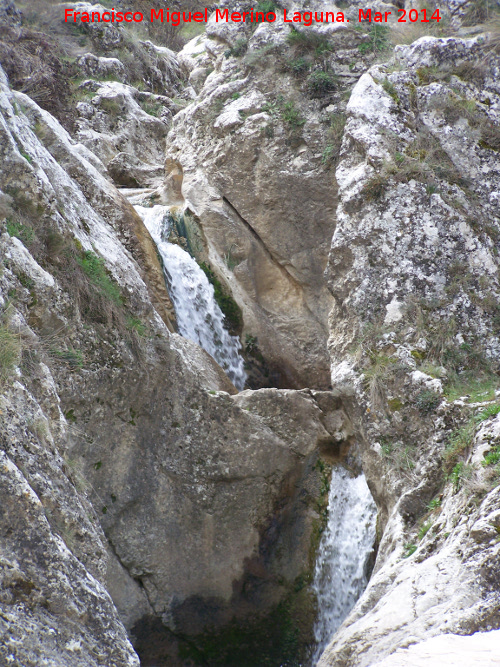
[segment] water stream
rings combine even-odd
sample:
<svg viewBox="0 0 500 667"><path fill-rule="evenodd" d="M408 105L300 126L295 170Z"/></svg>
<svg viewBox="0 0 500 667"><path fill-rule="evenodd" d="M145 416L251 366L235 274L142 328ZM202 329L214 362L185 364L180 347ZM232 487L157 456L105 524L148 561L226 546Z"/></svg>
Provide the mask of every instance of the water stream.
<svg viewBox="0 0 500 667"><path fill-rule="evenodd" d="M246 379L243 359L240 353L240 341L236 336L232 336L224 326L224 316L215 300L213 287L205 274L192 257L180 246L167 242L172 219L169 207L158 205L151 208L136 205L135 209L143 220L155 243L162 258L168 290L175 309L179 332L183 336L199 345L212 356L224 370L237 389L243 390Z"/></svg>
<svg viewBox="0 0 500 667"><path fill-rule="evenodd" d="M317 647L312 662L314 667L327 644L344 620L366 587L368 580L367 567L375 540L376 507L363 474L353 478L343 467L333 469L330 487L328 509L328 522L320 543L314 574L313 589L317 597L319 613L314 629L315 639Z"/></svg>
<svg viewBox="0 0 500 667"><path fill-rule="evenodd" d="M328 505L328 522L320 543L314 574L313 589L317 597L319 613L314 628L316 648L311 664L314 667L327 644L355 604L368 582L368 564L375 540L376 507L363 474L353 478L342 466L332 471ZM224 316L215 300L213 287L194 259L179 246L168 242L172 219L169 207L157 205L150 209L136 204L135 209L141 217L155 242L162 258L167 287L175 309L180 334L201 346L217 361L237 388L243 389L246 378L238 338L229 334L224 325Z"/></svg>

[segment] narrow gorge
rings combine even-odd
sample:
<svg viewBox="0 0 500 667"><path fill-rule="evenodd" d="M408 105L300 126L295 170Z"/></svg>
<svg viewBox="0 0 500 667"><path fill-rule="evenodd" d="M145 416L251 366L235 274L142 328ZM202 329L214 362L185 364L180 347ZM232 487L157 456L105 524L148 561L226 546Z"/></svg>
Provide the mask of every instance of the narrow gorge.
<svg viewBox="0 0 500 667"><path fill-rule="evenodd" d="M0 0L0 665L18 667L391 667L499 665L500 619L500 5L498 0L374 1L369 5L359 0L320 1L264 0L181 1L168 10L160 0L104 0L99 4L45 0ZM113 12L113 20L81 20L85 14ZM117 21L115 11L144 19ZM220 19L225 9L241 18ZM262 21L240 19L260 12Z"/></svg>

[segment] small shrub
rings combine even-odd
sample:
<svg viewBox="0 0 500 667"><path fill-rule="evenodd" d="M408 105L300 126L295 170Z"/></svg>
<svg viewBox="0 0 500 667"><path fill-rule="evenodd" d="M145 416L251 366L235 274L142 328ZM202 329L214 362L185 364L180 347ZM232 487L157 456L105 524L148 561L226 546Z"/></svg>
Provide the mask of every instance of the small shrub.
<svg viewBox="0 0 500 667"><path fill-rule="evenodd" d="M485 455L482 464L484 467L496 465L500 463L500 446L495 446Z"/></svg>
<svg viewBox="0 0 500 667"><path fill-rule="evenodd" d="M269 123L264 127L262 132L265 138L270 139L274 137L274 126L270 123Z"/></svg>
<svg viewBox="0 0 500 667"><path fill-rule="evenodd" d="M299 31L294 28L293 27L287 36L287 40L290 45L293 46L297 55L304 54L312 52L315 56L320 56L325 53L332 50L332 46L326 36L312 31Z"/></svg>
<svg viewBox="0 0 500 667"><path fill-rule="evenodd" d="M496 151L500 151L500 127L488 119L483 119L480 126L481 137L479 143L481 147Z"/></svg>
<svg viewBox="0 0 500 667"><path fill-rule="evenodd" d="M296 76L300 76L306 73L310 68L310 63L305 57L301 56L300 57L291 59L285 62L285 69L289 71Z"/></svg>
<svg viewBox="0 0 500 667"><path fill-rule="evenodd" d="M389 48L390 43L389 39L390 29L386 26L371 22L368 33L368 39L360 44L359 44L358 49L363 54L372 53L372 52L376 53L384 51Z"/></svg>
<svg viewBox="0 0 500 667"><path fill-rule="evenodd" d="M137 317L129 316L127 319L127 328L132 331L136 332L141 337L145 336L147 329L146 325Z"/></svg>
<svg viewBox="0 0 500 667"><path fill-rule="evenodd" d="M393 99L398 104L400 100L396 88L392 82L390 82L388 78L385 78L382 82L382 87Z"/></svg>
<svg viewBox="0 0 500 667"><path fill-rule="evenodd" d="M495 416L500 413L500 404L494 404L487 407L479 413L478 417L478 421L482 422L488 419L493 416Z"/></svg>
<svg viewBox="0 0 500 667"><path fill-rule="evenodd" d="M495 399L495 391L499 383L499 378L495 375L479 376L472 371L452 376L445 387L445 395L449 401L454 401L467 395L467 402L479 402L491 400Z"/></svg>
<svg viewBox="0 0 500 667"><path fill-rule="evenodd" d="M363 370L364 379L363 380L364 386L369 394L370 400L374 407L381 406L383 395L386 389L387 383L392 376L398 362L398 360L381 352L371 352L368 353L370 362L369 366Z"/></svg>
<svg viewBox="0 0 500 667"><path fill-rule="evenodd" d="M116 116L120 113L121 107L119 103L115 99L109 98L101 98L99 106L103 110L107 113L111 115Z"/></svg>
<svg viewBox="0 0 500 667"><path fill-rule="evenodd" d="M310 74L307 80L307 88L312 97L322 97L336 90L338 83L336 75L334 73L317 70Z"/></svg>
<svg viewBox="0 0 500 667"><path fill-rule="evenodd" d="M472 444L476 430L476 422L472 417L466 424L452 432L448 439L445 449L443 460L444 462L444 469L446 473L450 473L457 465L457 459L468 451Z"/></svg>
<svg viewBox="0 0 500 667"><path fill-rule="evenodd" d="M471 465L467 465L462 460L455 465L450 474L449 478L452 484L455 494L461 488L465 480L469 479L472 475L473 469Z"/></svg>
<svg viewBox="0 0 500 667"><path fill-rule="evenodd" d="M387 187L387 178L383 174L377 173L372 176L365 184L362 189L363 194L367 201L377 201L381 199Z"/></svg>
<svg viewBox="0 0 500 667"><path fill-rule="evenodd" d="M159 102L140 101L140 105L143 110L149 115L156 117L160 117L163 107L163 105Z"/></svg>
<svg viewBox="0 0 500 667"><path fill-rule="evenodd" d="M229 270L233 271L234 269L240 262L233 254L233 248L236 248L235 244L232 244L228 251L224 254L224 259L225 263Z"/></svg>
<svg viewBox="0 0 500 667"><path fill-rule="evenodd" d="M435 411L439 405L441 401L441 396L436 392L432 390L428 389L424 389L418 393L415 398L415 404L419 411L423 414L428 414Z"/></svg>
<svg viewBox="0 0 500 667"><path fill-rule="evenodd" d="M255 336L248 334L246 334L245 339L245 352L249 354L253 352L258 349L258 338Z"/></svg>
<svg viewBox="0 0 500 667"><path fill-rule="evenodd" d="M464 26L473 26L488 21L498 15L500 9L494 0L469 0L468 2L464 3L465 13L462 21Z"/></svg>
<svg viewBox="0 0 500 667"><path fill-rule="evenodd" d="M249 67L253 67L260 65L267 66L271 62L270 58L271 54L279 54L281 50L280 46L274 43L271 43L259 49L254 50L247 54L244 59L244 63Z"/></svg>
<svg viewBox="0 0 500 667"><path fill-rule="evenodd" d="M441 497L437 497L433 499L428 503L427 508L429 511L433 511L441 507L442 501Z"/></svg>
<svg viewBox="0 0 500 667"><path fill-rule="evenodd" d="M282 108L281 113L283 119L291 128L295 129L300 127L305 124L306 120L301 116L300 112L296 109L293 101L289 101L284 103Z"/></svg>
<svg viewBox="0 0 500 667"><path fill-rule="evenodd" d="M263 13L266 15L267 13L276 12L277 6L273 0L261 0L254 9L255 13Z"/></svg>
<svg viewBox="0 0 500 667"><path fill-rule="evenodd" d="M330 164L332 161L335 149L335 148L332 144L328 144L323 152L322 157L322 163L325 164Z"/></svg>

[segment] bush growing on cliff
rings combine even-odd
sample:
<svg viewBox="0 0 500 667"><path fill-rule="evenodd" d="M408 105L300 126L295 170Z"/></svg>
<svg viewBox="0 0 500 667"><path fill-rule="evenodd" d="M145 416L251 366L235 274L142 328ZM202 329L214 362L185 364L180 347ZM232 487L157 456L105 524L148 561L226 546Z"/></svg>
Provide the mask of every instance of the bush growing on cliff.
<svg viewBox="0 0 500 667"><path fill-rule="evenodd" d="M287 36L287 41L294 49L296 55L303 55L308 53L312 53L316 56L320 56L329 51L333 48L328 39L325 35L310 31L300 31L292 28Z"/></svg>
<svg viewBox="0 0 500 667"><path fill-rule="evenodd" d="M367 33L368 39L359 44L358 48L362 55L373 52L376 53L381 52L389 48L390 43L389 39L390 29L386 26L375 23L371 23ZM364 30L363 23L356 29Z"/></svg>
<svg viewBox="0 0 500 667"><path fill-rule="evenodd" d="M316 70L307 78L307 88L312 97L322 97L336 90L338 83L336 75L331 72Z"/></svg>

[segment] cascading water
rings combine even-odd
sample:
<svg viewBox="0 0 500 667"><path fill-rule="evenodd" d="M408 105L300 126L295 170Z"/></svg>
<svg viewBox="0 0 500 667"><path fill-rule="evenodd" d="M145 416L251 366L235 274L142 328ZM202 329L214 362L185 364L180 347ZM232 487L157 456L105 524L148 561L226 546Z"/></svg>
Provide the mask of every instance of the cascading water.
<svg viewBox="0 0 500 667"><path fill-rule="evenodd" d="M314 667L328 642L351 610L368 583L367 574L368 561L373 549L375 537L376 507L363 474L353 478L344 468L340 467L333 470L329 495L328 510L328 523L321 539L314 574L313 589L317 597L318 605L318 616L314 629L316 648L312 663Z"/></svg>
<svg viewBox="0 0 500 667"><path fill-rule="evenodd" d="M162 259L169 293L175 309L180 334L199 345L212 356L224 370L237 389L244 389L246 378L243 359L240 354L240 342L238 338L229 334L224 325L224 316L215 300L213 287L209 282L205 274L192 257L180 247L167 241L172 219L169 207L157 205L151 208L136 205L135 207L156 244Z"/></svg>

